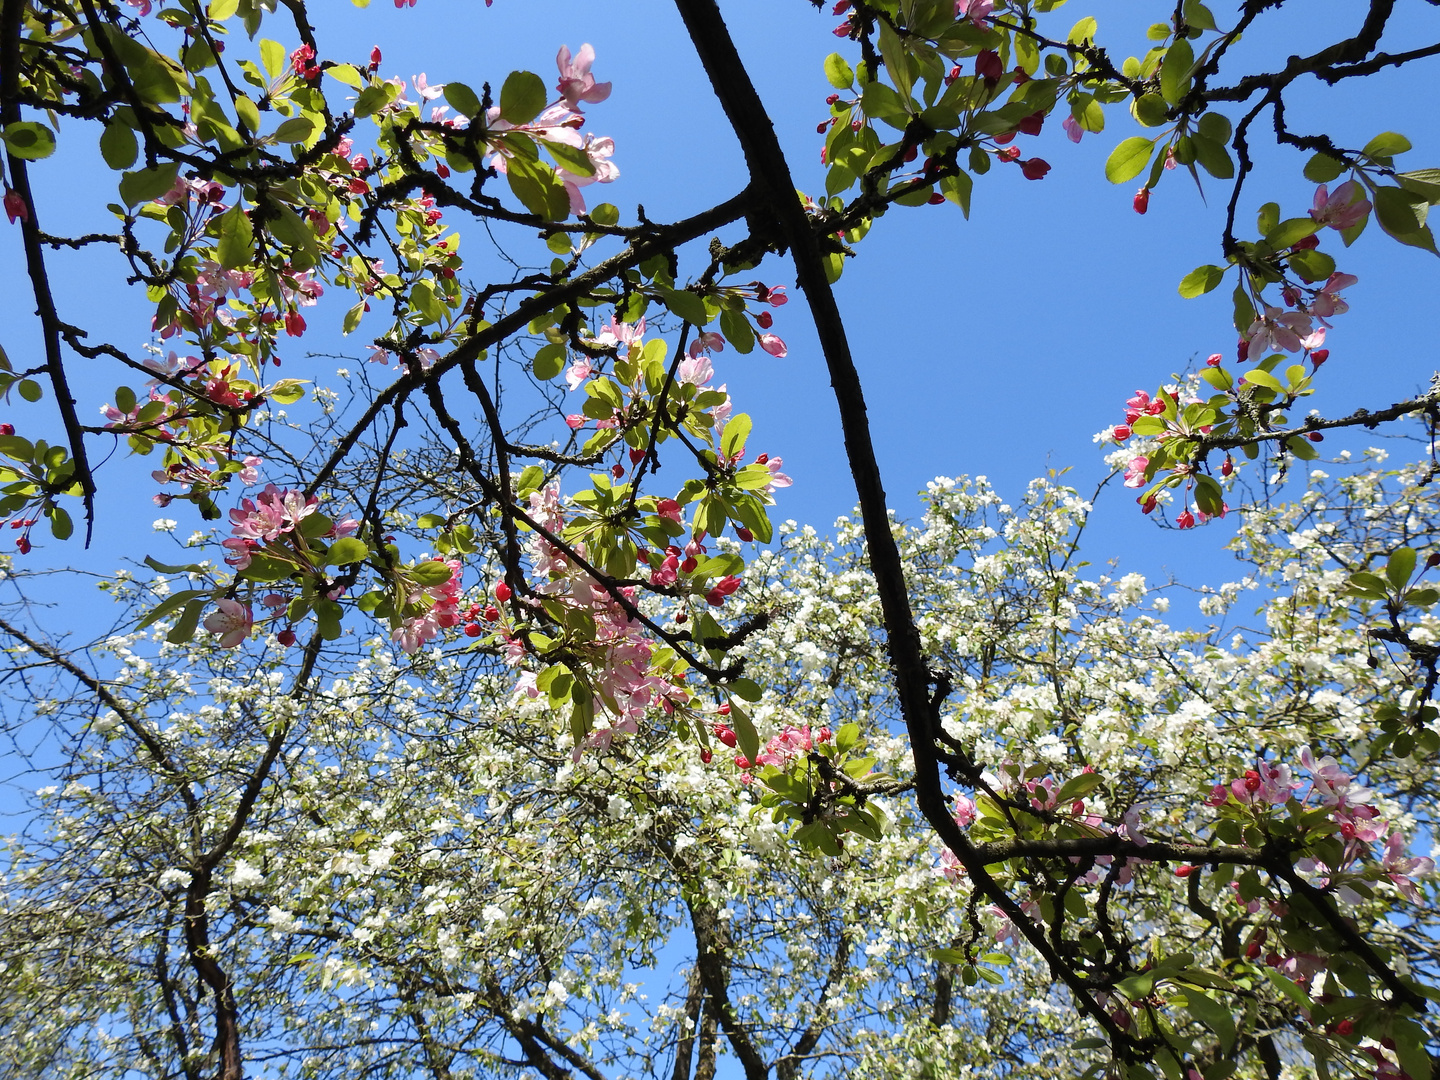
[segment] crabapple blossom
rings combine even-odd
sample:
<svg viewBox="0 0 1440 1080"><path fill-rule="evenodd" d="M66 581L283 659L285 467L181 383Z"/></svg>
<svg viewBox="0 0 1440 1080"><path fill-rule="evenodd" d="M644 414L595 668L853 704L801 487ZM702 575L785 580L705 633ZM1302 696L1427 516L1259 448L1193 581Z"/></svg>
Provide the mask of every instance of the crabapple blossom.
<svg viewBox="0 0 1440 1080"><path fill-rule="evenodd" d="M594 49L586 42L573 58L568 46L561 46L556 58L560 78L556 88L569 108L578 112L582 103L598 103L610 97L612 83L597 83L590 70L595 58Z"/></svg>
<svg viewBox="0 0 1440 1080"><path fill-rule="evenodd" d="M218 637L218 644L225 648L235 648L244 642L249 634L253 625L253 615L250 608L236 600L222 597L215 602L219 610L206 617L203 621L204 628Z"/></svg>

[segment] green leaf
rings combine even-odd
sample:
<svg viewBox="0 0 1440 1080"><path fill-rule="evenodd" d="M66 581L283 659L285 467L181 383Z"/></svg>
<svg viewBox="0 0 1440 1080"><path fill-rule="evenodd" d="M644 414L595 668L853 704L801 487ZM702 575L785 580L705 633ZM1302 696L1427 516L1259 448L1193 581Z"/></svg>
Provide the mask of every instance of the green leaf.
<svg viewBox="0 0 1440 1080"><path fill-rule="evenodd" d="M208 591L200 590L181 590L173 593L143 617L136 626L135 630L141 630L164 618L194 598L209 595Z"/></svg>
<svg viewBox="0 0 1440 1080"><path fill-rule="evenodd" d="M725 684L725 689L729 692L748 702L754 702L759 701L763 694L761 687L750 679L739 678Z"/></svg>
<svg viewBox="0 0 1440 1080"><path fill-rule="evenodd" d="M1094 17L1088 16L1075 23L1067 36L1067 42L1077 45L1088 41L1093 42L1098 29L1098 22Z"/></svg>
<svg viewBox="0 0 1440 1080"><path fill-rule="evenodd" d="M1380 159L1382 164L1388 163L1388 159L1411 149L1411 144L1405 136L1394 132L1384 132L1371 139L1362 150L1362 154L1371 158Z"/></svg>
<svg viewBox="0 0 1440 1080"><path fill-rule="evenodd" d="M1116 147L1107 160L1105 167L1105 175L1110 182L1117 184L1128 182L1140 174L1147 165L1154 150L1154 145L1152 141L1143 137L1135 136L1125 140Z"/></svg>
<svg viewBox="0 0 1440 1080"><path fill-rule="evenodd" d="M1317 249L1294 251L1289 258L1289 266L1306 282L1326 281L1335 270L1335 261L1331 256Z"/></svg>
<svg viewBox="0 0 1440 1080"><path fill-rule="evenodd" d="M967 172L961 171L952 176L943 177L939 184L940 193L949 201L960 207L965 218L969 217L971 197L973 186L973 179Z"/></svg>
<svg viewBox="0 0 1440 1080"><path fill-rule="evenodd" d="M1207 7L1198 0L1184 0L1183 9L1183 19L1188 26L1195 29L1214 31L1218 29L1213 16Z"/></svg>
<svg viewBox="0 0 1440 1080"><path fill-rule="evenodd" d="M1313 1003L1308 993L1291 980L1273 968L1267 967L1263 969L1265 975L1275 988L1279 991L1295 1005L1307 1010L1312 1007Z"/></svg>
<svg viewBox="0 0 1440 1080"><path fill-rule="evenodd" d="M1386 565L1385 571L1386 577L1397 593L1406 586L1413 574L1417 558L1416 550L1406 547L1402 547L1395 550L1391 555Z"/></svg>
<svg viewBox="0 0 1440 1080"><path fill-rule="evenodd" d="M1430 229L1425 225L1408 193L1399 187L1377 187L1372 193L1376 218L1385 232L1402 243L1438 253Z"/></svg>
<svg viewBox="0 0 1440 1080"><path fill-rule="evenodd" d="M314 603L314 610L320 635L324 640L331 641L338 639L342 632L341 622L343 617L343 610L339 604L334 601L322 597L316 599Z"/></svg>
<svg viewBox="0 0 1440 1080"><path fill-rule="evenodd" d="M579 177L589 177L594 175L595 167L593 162L583 149L566 143L542 139L541 143L558 165L573 175Z"/></svg>
<svg viewBox="0 0 1440 1080"><path fill-rule="evenodd" d="M353 64L334 64L325 69L327 74L343 84L358 90L363 89L367 84L367 80Z"/></svg>
<svg viewBox="0 0 1440 1080"><path fill-rule="evenodd" d="M550 343L538 350L532 360L532 369L537 379L544 381L548 381L558 376L563 369L567 355L564 345L556 343Z"/></svg>
<svg viewBox="0 0 1440 1080"><path fill-rule="evenodd" d="M1190 138L1197 162L1215 179L1228 179L1234 176L1234 165L1224 141L1211 138L1197 131Z"/></svg>
<svg viewBox="0 0 1440 1080"><path fill-rule="evenodd" d="M1213 265L1204 265L1193 270L1183 278L1179 286L1179 294L1185 298L1193 298L1207 293L1217 287L1223 278L1226 268Z"/></svg>
<svg viewBox="0 0 1440 1080"><path fill-rule="evenodd" d="M1160 76L1161 93L1167 102L1173 105L1178 104L1189 90L1191 83L1190 74L1194 66L1194 52L1188 41L1180 37L1170 46L1161 65Z"/></svg>
<svg viewBox="0 0 1440 1080"><path fill-rule="evenodd" d="M143 561L150 568L164 574L199 573L205 572L205 568L197 564L164 564L147 555Z"/></svg>
<svg viewBox="0 0 1440 1080"><path fill-rule="evenodd" d="M913 85L909 64L909 58L899 37L888 20L880 20L879 25L879 44L884 64L898 93L905 98L910 98Z"/></svg>
<svg viewBox="0 0 1440 1080"><path fill-rule="evenodd" d="M259 50L262 64L267 74L273 79L277 78L286 68L286 50L280 43L267 39L261 39Z"/></svg>
<svg viewBox="0 0 1440 1080"><path fill-rule="evenodd" d="M761 744L758 734L748 714L732 699L731 703L730 719L737 737L738 747L743 755L753 763L758 756Z"/></svg>
<svg viewBox="0 0 1440 1080"><path fill-rule="evenodd" d="M367 558L370 554L368 546L362 541L353 537L343 537L336 540L327 551L325 558L325 565L343 566L361 562Z"/></svg>
<svg viewBox="0 0 1440 1080"><path fill-rule="evenodd" d="M43 124L37 124L32 120L20 120L6 126L4 133L4 148L17 157L25 161L38 161L43 157L48 157L55 152L55 133Z"/></svg>
<svg viewBox="0 0 1440 1080"><path fill-rule="evenodd" d="M297 116L284 121L277 127L272 136L278 143L297 143L306 141L315 131L315 123L307 117Z"/></svg>
<svg viewBox="0 0 1440 1080"><path fill-rule="evenodd" d="M1260 386L1283 394L1287 388L1272 374L1262 369L1257 368L1249 371L1245 374L1245 379L1248 384Z"/></svg>
<svg viewBox="0 0 1440 1080"><path fill-rule="evenodd" d="M846 90L852 87L854 80L854 73L848 62L838 53L831 53L824 62L824 69L827 80L833 87L839 90Z"/></svg>
<svg viewBox="0 0 1440 1080"><path fill-rule="evenodd" d="M545 85L538 75L527 71L513 71L506 79L501 89L500 102L500 117L514 125L522 125L530 122L544 109L547 95Z"/></svg>
<svg viewBox="0 0 1440 1080"><path fill-rule="evenodd" d="M102 158L109 167L118 171L127 169L134 164L138 156L138 140L134 132L126 125L118 120L112 120L105 128L100 138L99 143Z"/></svg>
<svg viewBox="0 0 1440 1080"><path fill-rule="evenodd" d="M743 311L729 308L722 308L719 319L720 332L731 345L741 354L747 354L754 350L755 342L755 335Z"/></svg>
<svg viewBox="0 0 1440 1080"><path fill-rule="evenodd" d="M206 604L206 599L192 599L186 603L179 617L166 635L167 642L174 644L182 644L189 641L193 638L196 631L200 615Z"/></svg>
<svg viewBox="0 0 1440 1080"><path fill-rule="evenodd" d="M507 180L513 192L529 211L546 220L552 221L561 220L568 216L570 207L569 197L563 184L550 166L537 160L514 157L507 164Z"/></svg>
<svg viewBox="0 0 1440 1080"><path fill-rule="evenodd" d="M676 290L658 286L656 291L669 310L682 319L698 327L702 327L711 320L704 301L698 294L684 290Z"/></svg>
<svg viewBox="0 0 1440 1080"><path fill-rule="evenodd" d="M601 203L590 210L589 217L595 224L603 226L613 226L618 222L619 216L618 209L611 203Z"/></svg>
<svg viewBox="0 0 1440 1080"><path fill-rule="evenodd" d="M63 507L53 506L46 512L50 518L50 528L52 536L56 539L63 541L69 539L73 532L73 523L70 515Z"/></svg>
<svg viewBox="0 0 1440 1080"><path fill-rule="evenodd" d="M1346 581L1350 589L1355 594L1375 599L1385 599L1389 594L1387 582L1375 574L1362 571L1351 575Z"/></svg>
<svg viewBox="0 0 1440 1080"><path fill-rule="evenodd" d="M469 86L461 82L449 82L444 85L443 93L446 101L459 113L468 118L482 117L483 109L481 100Z"/></svg>
<svg viewBox="0 0 1440 1080"><path fill-rule="evenodd" d="M1431 1076L1431 1059L1426 1048L1427 1034L1421 1026L1408 1018L1398 1017L1392 1021L1391 1036L1396 1041L1396 1053L1400 1067L1408 1076L1423 1079Z"/></svg>
<svg viewBox="0 0 1440 1080"><path fill-rule="evenodd" d="M18 387L18 392L23 399L31 403L38 402L43 397L43 390L39 383L29 379L26 379L19 382Z"/></svg>
<svg viewBox="0 0 1440 1080"><path fill-rule="evenodd" d="M1312 218L1307 216L1287 219L1266 234L1265 240L1274 250L1279 251L1290 247L1299 241L1316 233L1318 226Z"/></svg>
<svg viewBox="0 0 1440 1080"><path fill-rule="evenodd" d="M726 424L721 438L721 452L729 459L733 460L744 451L745 445L752 429L752 420L747 414L741 413L730 418Z"/></svg>
<svg viewBox="0 0 1440 1080"><path fill-rule="evenodd" d="M1327 184L1341 175L1345 170L1344 162L1320 151L1313 155L1307 163L1302 173L1308 181L1318 184Z"/></svg>
<svg viewBox="0 0 1440 1080"><path fill-rule="evenodd" d="M408 570L408 576L422 587L430 587L439 586L451 580L452 570L446 562L438 560L428 560L416 564Z"/></svg>
<svg viewBox="0 0 1440 1080"><path fill-rule="evenodd" d="M238 204L221 215L217 223L219 235L216 247L217 261L227 270L248 264L253 259L254 233L250 220Z"/></svg>

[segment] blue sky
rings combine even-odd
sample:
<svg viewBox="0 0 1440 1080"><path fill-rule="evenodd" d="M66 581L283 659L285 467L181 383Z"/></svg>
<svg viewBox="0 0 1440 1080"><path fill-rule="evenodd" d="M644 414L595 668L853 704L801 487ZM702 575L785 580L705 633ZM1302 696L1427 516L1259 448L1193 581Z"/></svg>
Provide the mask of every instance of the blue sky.
<svg viewBox="0 0 1440 1080"><path fill-rule="evenodd" d="M1187 302L1175 285L1194 265L1218 261L1225 188L1211 180L1204 203L1183 173L1168 175L1142 218L1130 209L1134 184L1116 188L1104 181L1102 162L1132 126L1121 111L1106 132L1072 146L1054 124L1025 147L1054 166L1044 181L1026 182L1015 169L996 168L976 182L971 221L950 206L893 209L861 245L838 288L865 387L891 505L904 517L919 512L914 495L934 475L987 474L1007 498L1018 499L1029 479L1065 465L1083 492L1106 473L1091 435L1120 419L1125 398L1214 351L1230 354L1235 339L1225 290ZM594 44L597 77L614 81L613 97L588 109L589 130L615 138L619 181L587 194L617 204L628 221L639 203L656 222L683 217L737 192L747 182L742 159L672 6L659 0L544 2L540 0L425 0L400 12L383 0L360 12L339 0L314 0L311 7L332 58L361 60L379 43L386 73L498 85L512 68L529 68L551 81L556 47ZM1315 406L1328 415L1389 404L1424 388L1435 365L1432 322L1440 259L1391 242L1373 227L1349 252L1327 245L1359 283L1347 292L1352 311L1337 319ZM854 504L828 381L802 302L775 312L789 356L721 354L716 372L756 425L750 448L781 455L796 485L780 493L778 515L825 527ZM817 123L827 116L822 58L837 48L854 60L856 48L829 35L836 20L801 0L743 0L721 4L803 187L822 189ZM1357 147L1382 130L1402 131L1415 146L1402 168L1440 166L1433 61L1328 91L1312 83L1292 102L1289 121ZM1124 568L1214 581L1225 574L1224 526L1179 533L1154 529L1115 484L1096 515L1087 549L1093 562L1121 556ZM111 461L101 476L125 478L102 502L95 549L44 541L31 564L114 569L120 555L166 554L153 536L148 465ZM148 338L149 309L140 293L111 287L119 262L75 260L57 281L62 316L132 349ZM53 231L108 229L112 178L62 133L60 155L36 166L42 221ZM1237 53L1266 71L1334 39L1356 23L1358 5L1342 0L1306 0L1267 18ZM16 229L0 245L0 294L9 299L0 341L18 367L39 353ZM1304 157L1256 142L1259 169L1242 202L1242 226L1263 200L1278 199L1290 217L1304 212L1314 188L1299 176ZM1099 41L1120 56L1144 51L1144 26L1173 10L1173 2L1067 4L1060 29L1093 10L1100 19ZM1440 40L1440 10L1417 0L1400 0L1394 44ZM361 339L341 340L339 303L316 309L307 348L363 356ZM110 399L111 385L75 365L83 417ZM90 589L77 581L59 618L84 632ZM297 358L284 373L324 381L336 364ZM472 276L486 273L479 230L470 228L466 249ZM793 272L777 260L761 273L772 284L793 284ZM197 525L176 505L182 537ZM18 427L29 406L3 410Z"/></svg>
<svg viewBox="0 0 1440 1080"><path fill-rule="evenodd" d="M1234 347L1226 289L1187 302L1175 292L1179 278L1197 264L1218 261L1225 188L1210 180L1204 202L1183 173L1168 174L1143 218L1130 209L1134 183L1114 188L1103 178L1103 159L1134 126L1120 111L1107 131L1072 146L1054 124L1024 147L1054 166L1044 181L1027 182L1014 169L996 168L976 182L971 221L950 206L892 209L861 245L838 288L866 391L891 505L904 516L917 511L914 493L936 474L986 474L1011 498L1048 468L1072 466L1076 485L1086 490L1105 474L1091 435L1119 419L1125 398L1205 355ZM615 84L610 100L587 108L590 131L614 137L621 178L591 195L616 203L628 219L640 203L653 221L682 217L738 191L746 181L742 159L671 4L656 0L609 5L581 2L426 0L402 11L381 0L364 10L331 0L310 6L334 58L362 59L379 43L385 74L499 83L512 67L530 68L549 81L558 45L594 44L597 76ZM1349 312L1337 320L1316 406L1329 414L1396 401L1423 386L1431 372L1426 296L1435 296L1440 259L1390 242L1373 227L1351 250L1335 252L1341 269L1357 274ZM782 492L778 514L824 527L854 503L825 372L802 303L775 312L790 356L722 354L716 372L756 423L752 447L782 455L796 486ZM798 184L819 191L823 182L815 124L827 115L821 62L829 51L857 52L828 33L837 20L801 1L745 0L722 7L789 154ZM1361 145L1380 130L1399 130L1416 145L1401 167L1440 166L1440 141L1428 72L1433 63L1324 90L1312 81L1290 106L1291 127L1325 131L1343 145ZM1091 557L1121 554L1150 573L1215 564L1222 529L1159 533L1139 518L1120 493L1102 502ZM62 315L132 348L146 339L148 318L143 296L104 285L120 265L115 260L60 277ZM107 179L62 132L62 153L43 166L41 217L49 227L109 228ZM1324 45L1358 19L1353 3L1311 1L1269 17L1237 51L1259 69L1274 70L1290 55ZM139 550L154 514L139 486L123 485L121 497L106 500L102 536L99 559L50 542L44 560L108 567L116 550ZM1307 209L1314 187L1298 175L1304 157L1263 144L1263 126L1254 152L1260 167L1242 199L1242 227L1265 199L1278 199L1289 217ZM1100 22L1098 40L1120 56L1143 51L1145 25L1165 15L1167 4L1113 1L1058 11L1059 30L1093 9ZM1395 47L1440 37L1440 9L1412 0L1397 5ZM361 335L339 338L340 303L310 317L309 349L363 355ZM0 249L0 285L28 312L28 290L15 243ZM30 319L11 318L0 340L18 363L39 345ZM108 399L109 387L81 375L82 414ZM284 373L324 379L334 362L291 362ZM760 272L773 284L793 283L793 270L775 259ZM470 229L469 272L484 277L479 230ZM112 461L111 476L131 467Z"/></svg>

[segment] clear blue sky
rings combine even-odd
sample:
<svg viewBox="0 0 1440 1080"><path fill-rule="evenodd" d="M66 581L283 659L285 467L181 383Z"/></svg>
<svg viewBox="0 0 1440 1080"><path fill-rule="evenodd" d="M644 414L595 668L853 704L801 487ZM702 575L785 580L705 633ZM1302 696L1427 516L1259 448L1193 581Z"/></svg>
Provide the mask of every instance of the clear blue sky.
<svg viewBox="0 0 1440 1080"><path fill-rule="evenodd" d="M977 180L970 222L951 206L892 209L860 247L838 288L866 388L891 504L903 515L915 513L914 493L936 474L985 473L1010 497L1048 467L1073 465L1076 484L1085 489L1104 474L1090 435L1119 419L1123 401L1137 386L1150 388L1197 356L1234 347L1225 290L1188 302L1176 293L1178 278L1199 263L1221 261L1218 242L1226 190L1211 180L1207 207L1183 173L1169 174L1141 218L1130 207L1133 184L1115 188L1102 177L1103 158L1130 127L1122 114L1106 132L1072 146L1054 124L1024 148L1049 160L1054 170L1038 183L1002 167ZM614 137L620 180L589 191L630 213L640 203L654 221L678 218L736 192L746 182L743 161L671 5L661 0L547 2L426 0L402 11L381 0L364 11L330 0L310 5L332 57L362 59L379 43L386 73L499 84L511 68L526 67L550 80L557 45L594 44L597 76L615 84L610 100L588 108L589 130ZM1338 260L1361 281L1347 292L1353 310L1337 319L1317 406L1327 413L1389 403L1423 386L1432 368L1427 305L1440 281L1440 259L1390 242L1374 228ZM781 493L779 514L823 527L854 503L826 377L802 303L775 313L790 356L722 354L716 370L757 425L752 447L782 455L796 485ZM828 33L837 20L802 1L746 0L721 5L804 187L818 191L823 182L815 124L827 115L821 61L830 50L856 50ZM1312 125L1351 146L1386 128L1404 132L1416 146L1401 167L1440 166L1432 62L1325 91L1313 82L1290 110L1292 128ZM1098 519L1093 557L1122 554L1149 569L1211 563L1221 530L1156 534L1113 495ZM60 278L62 315L133 348L146 339L148 315L142 295L108 288L117 261ZM62 153L41 168L42 218L51 228L110 228L108 183L62 133ZM1277 33L1256 34L1239 49L1263 70L1330 41L1358 19L1356 4L1308 0L1261 22ZM139 483L105 503L98 562L52 542L42 559L107 567L116 552L143 544L153 512ZM1243 199L1242 225L1264 199L1279 199L1288 217L1307 208L1313 187L1298 176L1303 157L1263 144L1254 151L1261 167ZM1110 1L1061 9L1063 27L1093 9L1100 19L1099 41L1120 56L1144 50L1143 31L1169 4ZM0 245L0 283L14 302L0 339L18 364L39 349L16 243ZM340 339L338 303L311 318L308 349L364 354L360 338ZM1395 24L1410 42L1440 37L1440 11L1418 0L1401 0ZM81 413L90 416L111 390L81 377ZM285 373L325 379L334 364L290 362ZM471 275L483 277L478 229L466 244ZM772 283L789 283L793 275L777 260L767 274Z"/></svg>
<svg viewBox="0 0 1440 1080"><path fill-rule="evenodd" d="M1197 264L1220 261L1219 239L1226 189L1211 180L1206 205L1183 174L1170 174L1141 218L1130 209L1134 184L1115 189L1103 179L1103 159L1131 126L1117 115L1109 131L1072 146L1054 124L1025 147L1054 166L1044 181L1026 182L1015 169L996 168L976 183L970 222L953 207L896 208L866 238L838 288L866 389L891 505L904 517L918 512L914 493L935 475L986 474L1012 500L1046 468L1074 465L1073 481L1085 491L1105 474L1091 434L1120 419L1124 400L1139 386L1151 389L1196 356L1232 351L1234 339L1225 292L1186 302L1175 291L1179 278ZM384 50L384 73L498 85L512 68L529 68L551 81L556 47L594 44L597 76L615 84L611 100L588 108L590 131L614 137L621 179L590 194L618 204L626 221L641 202L652 221L677 219L737 192L746 182L743 161L671 4L658 0L542 2L538 0L426 0L399 12L383 0L360 12L341 0L312 0L327 57L362 61L376 43ZM1388 404L1423 388L1436 364L1431 318L1440 283L1440 259L1388 241L1374 229L1337 259L1361 281L1346 293L1353 310L1336 320L1316 407L1329 414ZM790 356L721 354L716 371L756 424L750 447L781 455L796 485L780 493L778 515L825 527L854 503L828 382L802 302L775 312ZM837 47L854 59L854 47L829 35L836 19L801 0L740 0L721 4L804 188L823 188L816 124L827 116L821 60ZM1328 91L1313 84L1291 105L1291 127L1312 126L1353 147L1386 129L1404 132L1416 146L1401 167L1440 166L1434 61ZM1112 491L1096 518L1088 551L1093 562L1122 556L1125 568L1217 580L1224 572L1223 527L1180 533L1152 529L1122 491ZM134 478L102 501L97 546L89 553L44 539L31 564L115 569L118 557L165 551L153 534L149 465L114 461L101 476ZM119 261L77 262L58 281L61 316L133 350L147 339L149 308L141 294L111 287ZM61 154L37 166L43 223L53 231L109 230L113 180L61 133ZM1238 49L1264 70L1334 39L1358 20L1358 5L1340 0L1307 0L1261 22L1271 28ZM40 353L15 229L0 244L0 295L7 299L0 340L18 367ZM1298 176L1303 158L1259 143L1254 150L1261 167L1243 200L1242 225L1267 198L1280 200L1288 217L1304 212L1314 188ZM1100 42L1121 56L1144 51L1144 26L1173 10L1173 2L1075 2L1062 15L1098 14ZM306 347L363 356L363 341L338 335L342 304L316 309ZM1417 0L1401 0L1396 22L1407 41L1440 39L1440 10ZM98 380L75 365L83 417L111 398L110 377ZM84 632L92 593L78 582L60 616ZM296 357L285 373L325 381L335 361L308 364ZM468 228L469 273L483 279L482 233ZM792 284L793 274L776 261L769 283ZM182 537L197 525L177 503Z"/></svg>

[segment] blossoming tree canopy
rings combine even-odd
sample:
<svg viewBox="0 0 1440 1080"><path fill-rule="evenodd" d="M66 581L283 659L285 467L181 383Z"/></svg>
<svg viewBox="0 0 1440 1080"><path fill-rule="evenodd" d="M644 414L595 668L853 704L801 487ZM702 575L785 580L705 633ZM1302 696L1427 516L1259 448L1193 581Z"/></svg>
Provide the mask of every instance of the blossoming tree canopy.
<svg viewBox="0 0 1440 1080"><path fill-rule="evenodd" d="M1354 276L1335 262L1373 220L1394 241L1434 252L1425 213L1440 197L1440 172L1397 164L1411 145L1391 131L1355 148L1288 126L1284 103L1302 74L1336 85L1440 52L1430 42L1379 51L1395 4L1373 0L1352 34L1273 73L1242 70L1231 49L1279 4L1248 3L1229 22L1192 0L1149 28L1146 55L1119 60L1094 17L1062 15L1056 0L836 3L828 119L816 136L824 175L801 174L784 155L715 0L677 0L675 7L742 149L750 181L731 198L672 222L625 221L595 186L620 183L624 149L602 133L613 81L590 45L560 45L552 71L393 73L379 47L357 56L327 50L302 1L6 3L0 4L5 207L32 286L44 355L0 362L0 390L23 406L0 429L0 504L24 556L42 519L57 540L99 528L93 497L145 457L154 502L217 524L181 564L145 558L166 592L134 621L186 655L294 649L290 702L305 702L360 628L375 624L418 671L441 660L504 664L522 702L563 727L570 768L653 745L738 772L800 850L833 859L884 839L890 816L875 802L906 791L946 849L946 875L969 883L972 931L982 904L1058 983L1117 1074L1220 1077L1238 1053L1278 1071L1276 1025L1321 1020L1295 1036L1318 1068L1421 1069L1427 990L1399 949L1367 941L1350 908L1385 889L1414 900L1427 860L1408 854L1405 823L1363 799L1359 760L1256 737L1161 796L1135 788L1082 739L1054 760L1015 760L947 711L972 696L925 622L926 583L895 538L835 283L887 212L969 213L975 182L1044 182L1051 166L1027 146L1074 143L1125 126L1104 172L1146 214L1170 171L1220 182L1229 202L1216 258L1179 282L1182 296L1233 287L1233 361L1217 352L1191 384L1137 392L1110 437L1131 447L1119 464L1147 514L1169 501L1182 528L1226 513L1241 456L1312 460L1324 429L1436 413L1434 394L1340 421L1286 416L1312 389ZM770 712L785 675L754 661L788 604L755 601L776 532L769 511L791 479L724 379L734 353L782 359L789 287L793 279L814 323L838 405L887 655L887 683L913 759L901 780L878 768L879 729ZM1341 586L1422 687L1393 686L1374 748L1385 759L1433 758L1436 667L1420 533L1356 547ZM260 727L262 748L218 838L191 841L167 885L183 889L187 959L216 1000L214 1052L223 1076L241 1076L239 998L206 939L208 898L298 729L283 708ZM64 258L90 248L119 255L115 292L144 288L149 346L93 337L51 288ZM1143 955L1118 933L1116 893L1168 873L1185 879L1191 909L1221 935L1210 961L1168 940ZM113 232L57 233L42 192L57 146L92 147ZM1264 182L1248 150L1267 126L1315 186L1307 208L1263 204L1253 230L1239 216L1242 188ZM316 308L339 303L345 335L363 335L366 362L334 388L289 349L312 342ZM191 815L201 813L190 775L145 720L93 679L137 745ZM717 944L697 941L699 992L750 1076L770 1068L727 1010ZM529 268L493 277L471 253L501 223L535 238ZM972 932L934 954L969 983L993 976ZM83 681L83 669L15 626L24 645ZM1044 710L1072 739L1085 725L1058 700ZM1249 922L1215 914L1218 889L1233 891ZM1186 798L1215 812L1199 824L1165 809ZM113 394L88 400L103 370L119 381ZM1285 946L1249 956L1262 931ZM1059 598L1053 619L1079 617Z"/></svg>

